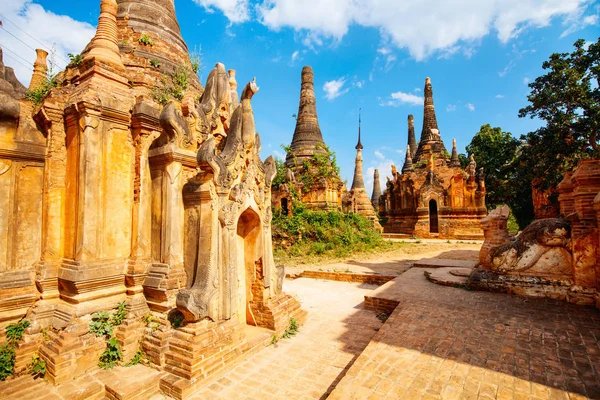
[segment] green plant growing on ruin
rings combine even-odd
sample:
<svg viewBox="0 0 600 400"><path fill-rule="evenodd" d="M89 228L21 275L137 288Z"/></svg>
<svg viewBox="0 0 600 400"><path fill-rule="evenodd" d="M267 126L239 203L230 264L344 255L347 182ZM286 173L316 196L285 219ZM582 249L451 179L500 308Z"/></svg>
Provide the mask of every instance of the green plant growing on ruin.
<svg viewBox="0 0 600 400"><path fill-rule="evenodd" d="M59 85L58 79L58 75L55 71L56 67L55 55L55 51L53 49L50 53L50 56L48 60L48 67L45 80L41 82L38 86L32 89L28 89L25 94L26 99L32 102L34 106L40 105L46 97L47 97L51 90Z"/></svg>
<svg viewBox="0 0 600 400"><path fill-rule="evenodd" d="M194 48L194 51L193 51L189 53L189 57L192 69L192 71L196 74L197 74L203 69L201 47L200 49Z"/></svg>
<svg viewBox="0 0 600 400"><path fill-rule="evenodd" d="M122 324L123 320L127 317L128 312L126 308L128 304L124 301L120 302L120 304L119 302L115 311L112 316L111 322L113 326L117 326Z"/></svg>
<svg viewBox="0 0 600 400"><path fill-rule="evenodd" d="M182 100L189 83L189 69L184 65L180 65L172 72L164 75L159 82L152 89L152 96L160 105L166 105L169 101L174 99L180 101Z"/></svg>
<svg viewBox="0 0 600 400"><path fill-rule="evenodd" d="M171 324L173 328L178 328L182 326L184 320L183 315L177 314L175 314L171 319Z"/></svg>
<svg viewBox="0 0 600 400"><path fill-rule="evenodd" d="M154 42L152 38L151 38L146 34L142 34L138 40L139 43L146 46L153 46L154 44Z"/></svg>
<svg viewBox="0 0 600 400"><path fill-rule="evenodd" d="M108 337L112 335L113 329L114 327L111 321L111 317L108 312L104 311L100 311L92 315L92 321L89 325L89 331L99 337L103 336Z"/></svg>
<svg viewBox="0 0 600 400"><path fill-rule="evenodd" d="M282 336L282 338L288 339L296 335L299 331L299 327L297 321L292 316L289 320L289 324Z"/></svg>
<svg viewBox="0 0 600 400"><path fill-rule="evenodd" d="M279 340L279 336L276 334L274 334L271 340L270 345L275 345Z"/></svg>
<svg viewBox="0 0 600 400"><path fill-rule="evenodd" d="M4 381L8 376L12 376L14 373L14 367L16 359L16 345L23 337L25 330L30 324L28 320L25 319L17 323L8 325L5 329L6 333L7 343L0 347L0 381Z"/></svg>
<svg viewBox="0 0 600 400"><path fill-rule="evenodd" d="M130 361L125 364L125 366L131 366L146 362L147 358L143 350L139 349L135 354Z"/></svg>
<svg viewBox="0 0 600 400"><path fill-rule="evenodd" d="M29 367L29 371L34 377L35 378L43 377L45 375L46 371L46 362L40 359L39 355L35 354L36 355L33 355L31 363Z"/></svg>
<svg viewBox="0 0 600 400"><path fill-rule="evenodd" d="M120 362L122 358L122 354L119 343L116 338L112 337L107 341L107 345L105 351L101 354L98 365L104 369L111 369L115 366Z"/></svg>
<svg viewBox="0 0 600 400"><path fill-rule="evenodd" d="M70 61L70 64L76 67L82 64L84 57L84 55L80 54L67 53L68 56Z"/></svg>
<svg viewBox="0 0 600 400"><path fill-rule="evenodd" d="M155 59L151 59L149 62L152 67L157 69L159 68L161 64L159 63L161 62Z"/></svg>
<svg viewBox="0 0 600 400"><path fill-rule="evenodd" d="M143 321L147 327L151 328L153 332L157 330L160 326L160 321L149 312L143 316Z"/></svg>

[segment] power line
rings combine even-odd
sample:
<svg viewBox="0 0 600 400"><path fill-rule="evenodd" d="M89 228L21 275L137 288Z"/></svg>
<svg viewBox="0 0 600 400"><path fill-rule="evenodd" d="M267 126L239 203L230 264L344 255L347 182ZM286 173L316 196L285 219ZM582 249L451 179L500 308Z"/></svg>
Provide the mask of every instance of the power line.
<svg viewBox="0 0 600 400"><path fill-rule="evenodd" d="M4 26L0 25L0 29L1 28L10 35L29 48L35 51L36 49L31 46L5 28ZM64 62L68 65L68 62L60 57L56 54L56 51L51 51L51 53Z"/></svg>
<svg viewBox="0 0 600 400"><path fill-rule="evenodd" d="M0 44L3 50L6 50L13 54L14 54L14 56L10 56L14 59L15 59L15 56L22 60L23 61L28 65L29 69L33 70L33 69L30 62L22 57L16 52L12 50L4 45Z"/></svg>
<svg viewBox="0 0 600 400"><path fill-rule="evenodd" d="M28 66L24 63L10 54L4 54L8 57L12 59L23 66L27 68L28 68L29 71L33 72L33 70L32 68Z"/></svg>
<svg viewBox="0 0 600 400"><path fill-rule="evenodd" d="M4 20L8 21L18 29L25 33L25 34L38 43L49 51L51 50L45 44L41 42L31 35L28 32L21 28L15 23L6 17L1 13L0 12L0 17Z"/></svg>

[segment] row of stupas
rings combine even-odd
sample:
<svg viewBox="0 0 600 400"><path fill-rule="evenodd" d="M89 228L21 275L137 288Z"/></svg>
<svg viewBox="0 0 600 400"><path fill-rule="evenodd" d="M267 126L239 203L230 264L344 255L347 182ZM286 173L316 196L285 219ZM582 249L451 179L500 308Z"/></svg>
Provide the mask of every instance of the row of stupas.
<svg viewBox="0 0 600 400"><path fill-rule="evenodd" d="M451 155L447 151L441 138L434 107L432 86L430 79L426 77L424 91L424 103L423 122L420 140L417 146L416 140L413 115L408 115L408 139L405 162L400 172L392 165L391 178L387 177L386 190L382 194L379 184L379 172L375 170L375 179L372 197L373 204L378 210L380 217L385 221L384 232L395 234L413 235L419 237L431 237L465 239L479 239L483 237L478 222L488 214L485 202L485 183L482 167L478 171L472 154L467 168L462 170L454 139Z"/></svg>
<svg viewBox="0 0 600 400"><path fill-rule="evenodd" d="M361 142L360 112L358 127L358 142L355 148L357 152L355 162L354 178L349 192L329 158L330 152L324 141L318 121L314 88L314 74L310 65L302 68L299 108L293 138L287 154L285 163L286 173L285 183L273 189L273 206L280 208L285 215L291 212L293 203L296 198L301 201L309 208L327 210L342 210L346 212L354 212L364 216L373 222L376 228L380 229L377 213L366 192L363 175L362 156L363 146Z"/></svg>
<svg viewBox="0 0 600 400"><path fill-rule="evenodd" d="M68 384L78 377L97 372L100 355L107 349L106 339L88 331L93 313L112 310L124 301L128 315L113 331L126 363L141 349L153 367L136 377L137 397L151 397L158 388L173 398L187 398L207 380L274 335L282 335L292 317L301 323L305 314L297 300L282 291L283 269L274 265L271 236L271 183L276 174L275 159L260 160L260 139L255 127L252 97L260 90L254 81L246 83L239 95L234 71L217 62L203 87L195 74L177 22L173 0L101 0L97 32L82 53L82 62L72 63L56 77L58 84L38 103L27 100L11 69L0 63L0 299L0 330L25 317L31 324L16 351L15 373L25 369L35 353L46 363L46 379L54 385ZM46 81L46 53L39 50L30 90L37 90ZM109 397L131 398L120 392L128 386L114 387ZM115 382L116 372L99 378L106 386ZM103 385L94 398L105 397Z"/></svg>

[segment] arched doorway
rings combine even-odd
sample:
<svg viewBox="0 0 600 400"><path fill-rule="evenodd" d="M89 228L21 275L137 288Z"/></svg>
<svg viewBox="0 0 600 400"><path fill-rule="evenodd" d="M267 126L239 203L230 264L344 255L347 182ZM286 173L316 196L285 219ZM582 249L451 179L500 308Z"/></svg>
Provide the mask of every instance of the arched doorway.
<svg viewBox="0 0 600 400"><path fill-rule="evenodd" d="M433 199L429 201L429 217L430 229L430 233L439 233L438 224L438 215L437 202Z"/></svg>
<svg viewBox="0 0 600 400"><path fill-rule="evenodd" d="M260 241L261 223L259 216L250 208L243 212L238 221L237 229L238 245L237 251L238 257L238 267L240 283L240 289L243 288L246 290L240 290L239 297L238 311L240 319L245 321L248 325L257 325L256 321L251 309L250 304L253 298L252 289L253 284L256 278L256 262L258 262L262 254Z"/></svg>

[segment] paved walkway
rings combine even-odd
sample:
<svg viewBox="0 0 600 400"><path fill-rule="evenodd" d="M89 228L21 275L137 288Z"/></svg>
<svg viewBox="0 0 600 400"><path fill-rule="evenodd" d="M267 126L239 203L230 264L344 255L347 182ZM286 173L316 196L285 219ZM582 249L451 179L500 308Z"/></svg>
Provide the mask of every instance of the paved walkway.
<svg viewBox="0 0 600 400"><path fill-rule="evenodd" d="M412 268L401 276L377 289L378 296L399 301L399 305L369 345L348 371L328 399L557 399L600 398L600 313L597 309L581 307L547 299L538 299L483 292L474 292L463 289L436 285L424 279L422 268Z"/></svg>
<svg viewBox="0 0 600 400"><path fill-rule="evenodd" d="M233 369L197 393L192 399L317 399L326 398L345 373L349 366L364 349L382 325L373 312L364 310L362 306L364 296L377 286L301 278L294 280L286 280L284 286L285 291L298 297L304 309L308 311L307 321L296 336L290 339L282 339L276 345L267 347L239 366Z"/></svg>

